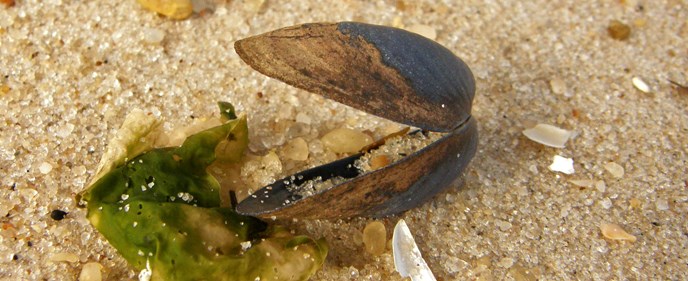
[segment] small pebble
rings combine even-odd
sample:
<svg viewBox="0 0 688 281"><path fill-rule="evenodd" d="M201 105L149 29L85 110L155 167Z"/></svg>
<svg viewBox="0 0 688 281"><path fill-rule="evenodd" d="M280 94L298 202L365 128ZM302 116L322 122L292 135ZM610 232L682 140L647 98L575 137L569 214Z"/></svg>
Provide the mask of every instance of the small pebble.
<svg viewBox="0 0 688 281"><path fill-rule="evenodd" d="M604 164L604 168L613 176L616 178L622 178L624 175L624 168L620 165L614 162L609 162Z"/></svg>
<svg viewBox="0 0 688 281"><path fill-rule="evenodd" d="M303 138L299 137L289 141L282 149L282 153L284 154L285 158L298 161L304 161L308 159L309 155L309 150L307 142Z"/></svg>
<svg viewBox="0 0 688 281"><path fill-rule="evenodd" d="M506 257L499 260L496 265L499 267L506 268L508 268L507 269L512 267L514 263L514 260L515 259Z"/></svg>
<svg viewBox="0 0 688 281"><path fill-rule="evenodd" d="M75 128L75 125L71 123L68 123L63 126L62 126L56 131L56 135L61 138L65 138L71 135L71 134Z"/></svg>
<svg viewBox="0 0 688 281"><path fill-rule="evenodd" d="M40 173L45 174L47 174L51 172L52 168L53 168L51 164L47 162L44 162L40 164L38 168L39 168Z"/></svg>
<svg viewBox="0 0 688 281"><path fill-rule="evenodd" d="M604 181L600 180L601 181L595 181L595 188L600 192L605 192L606 190L606 183Z"/></svg>
<svg viewBox="0 0 688 281"><path fill-rule="evenodd" d="M636 198L633 198L629 200L629 204L631 208L640 209L642 206L642 201Z"/></svg>
<svg viewBox="0 0 688 281"><path fill-rule="evenodd" d="M645 81L638 77L633 77L632 79L632 83L634 87L644 93L648 93L650 92L650 88L648 84Z"/></svg>
<svg viewBox="0 0 688 281"><path fill-rule="evenodd" d="M567 86L564 80L557 78L553 78L555 79L550 80L550 86L553 93L558 94L563 94L565 93L567 89Z"/></svg>
<svg viewBox="0 0 688 281"><path fill-rule="evenodd" d="M386 248L386 229L384 224L378 221L373 221L366 225L363 231L363 243L365 247L366 252L373 255L377 256L383 254Z"/></svg>
<svg viewBox="0 0 688 281"><path fill-rule="evenodd" d="M390 159L387 155L382 154L374 156L370 160L370 166L371 170L376 170L380 168L384 167L390 164L391 160Z"/></svg>
<svg viewBox="0 0 688 281"><path fill-rule="evenodd" d="M74 263L79 261L79 259L77 255L72 253L60 252L61 253L56 253L50 256L49 260L53 262L67 262Z"/></svg>
<svg viewBox="0 0 688 281"><path fill-rule="evenodd" d="M261 11L265 5L267 0L246 0L244 1L243 2L243 9L248 12L255 13L257 13Z"/></svg>
<svg viewBox="0 0 688 281"><path fill-rule="evenodd" d="M610 198L604 197L600 202L601 206L605 209L608 209L612 207L612 202Z"/></svg>
<svg viewBox="0 0 688 281"><path fill-rule="evenodd" d="M628 233L617 224L606 223L602 223L599 227L601 231L603 236L609 239L627 241L634 242L638 239L636 237Z"/></svg>
<svg viewBox="0 0 688 281"><path fill-rule="evenodd" d="M143 38L144 42L151 44L157 44L163 41L165 37L165 32L162 30L155 28L144 28L143 31Z"/></svg>
<svg viewBox="0 0 688 281"><path fill-rule="evenodd" d="M536 275L533 271L520 265L516 264L510 268L508 272L515 281L535 281L539 280Z"/></svg>
<svg viewBox="0 0 688 281"><path fill-rule="evenodd" d="M530 172L535 173L533 174L537 174L539 173L538 169L536 165L530 165L528 168Z"/></svg>
<svg viewBox="0 0 688 281"><path fill-rule="evenodd" d="M436 29L427 25L417 24L411 26L407 28L407 30L418 34L423 36L429 39L434 40L437 38L437 34Z"/></svg>
<svg viewBox="0 0 688 281"><path fill-rule="evenodd" d="M669 209L670 207L668 202L667 199L662 198L658 198L656 202L656 206L657 210L664 211Z"/></svg>
<svg viewBox="0 0 688 281"><path fill-rule="evenodd" d="M512 228L512 224L510 222L499 220L498 219L495 223L500 230L505 232L511 229Z"/></svg>
<svg viewBox="0 0 688 281"><path fill-rule="evenodd" d="M298 123L308 124L311 124L312 120L312 118L306 114L300 112L296 114L295 121Z"/></svg>
<svg viewBox="0 0 688 281"><path fill-rule="evenodd" d="M594 184L594 180L582 179L580 180L570 180L568 181L578 187L591 188Z"/></svg>
<svg viewBox="0 0 688 281"><path fill-rule="evenodd" d="M78 279L80 281L101 281L102 279L102 275L101 270L103 266L97 262L90 262L88 263L87 263L83 266Z"/></svg>
<svg viewBox="0 0 688 281"><path fill-rule="evenodd" d="M325 147L336 153L355 153L373 142L372 138L366 134L356 130L345 128L338 128L329 132L322 137L321 141Z"/></svg>
<svg viewBox="0 0 688 281"><path fill-rule="evenodd" d="M65 217L68 213L64 211L57 209L56 209L51 212L50 217L54 220L59 221L65 218Z"/></svg>
<svg viewBox="0 0 688 281"><path fill-rule="evenodd" d="M631 31L630 27L620 21L616 20L612 20L608 26L607 29L609 36L614 39L619 40L625 40L629 38Z"/></svg>

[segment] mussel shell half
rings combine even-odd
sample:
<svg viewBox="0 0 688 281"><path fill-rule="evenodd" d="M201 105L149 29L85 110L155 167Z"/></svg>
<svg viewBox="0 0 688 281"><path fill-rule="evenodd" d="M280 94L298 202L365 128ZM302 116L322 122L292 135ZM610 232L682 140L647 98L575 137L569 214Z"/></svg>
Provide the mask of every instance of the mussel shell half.
<svg viewBox="0 0 688 281"><path fill-rule="evenodd" d="M428 200L451 184L460 175L475 154L478 141L477 123L471 118L466 123L430 145L386 167L353 178L320 193L285 204L285 199L295 198L279 181L275 184L258 191L237 205L236 210L242 214L274 219L295 218L329 219L355 217L355 216L382 217L395 214L412 208ZM320 166L306 172L327 174ZM341 169L346 169L346 162L340 162Z"/></svg>
<svg viewBox="0 0 688 281"><path fill-rule="evenodd" d="M420 35L396 28L352 22L336 23L314 23L285 28L240 40L235 43L235 50L244 61L259 72L292 85L387 119L432 131L450 132L469 118L475 89L474 77L465 63L450 51L439 44Z"/></svg>

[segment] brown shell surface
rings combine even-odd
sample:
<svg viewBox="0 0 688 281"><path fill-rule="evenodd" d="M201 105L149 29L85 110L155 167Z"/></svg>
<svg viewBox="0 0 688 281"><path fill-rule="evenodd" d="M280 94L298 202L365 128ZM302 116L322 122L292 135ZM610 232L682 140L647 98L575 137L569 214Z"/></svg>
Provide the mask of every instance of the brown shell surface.
<svg viewBox="0 0 688 281"><path fill-rule="evenodd" d="M244 61L259 72L294 86L387 119L433 131L449 132L468 118L474 89L473 77L465 64L443 47L433 41L412 33L392 28L354 23L333 24L327 23L314 23L285 28L240 40L235 43L235 50ZM353 30L365 30L371 28L390 38L403 37L403 42L378 43L377 47L363 35L354 35ZM380 51L384 47L397 51L394 60L407 62L405 67L396 67L386 61ZM413 81L419 78L441 76L445 73L455 73L457 69L465 77L450 77L427 81ZM438 84L452 84L447 94L434 94L443 91L423 91L418 88L438 87ZM395 49L394 44L414 44L420 46L415 49L409 46L408 51ZM402 75L401 68L415 74ZM342 32L343 26L350 27L349 33ZM429 75L431 71L440 75ZM445 71L446 67L455 71ZM456 82L463 78L466 82Z"/></svg>

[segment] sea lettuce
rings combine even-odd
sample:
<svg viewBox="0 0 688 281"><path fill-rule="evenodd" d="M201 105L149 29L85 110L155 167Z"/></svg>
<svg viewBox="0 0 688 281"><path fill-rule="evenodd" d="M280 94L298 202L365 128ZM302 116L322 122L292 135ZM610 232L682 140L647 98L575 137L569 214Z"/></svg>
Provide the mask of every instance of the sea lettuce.
<svg viewBox="0 0 688 281"><path fill-rule="evenodd" d="M131 265L153 280L307 280L321 266L327 254L327 246L324 240L316 240L303 236L296 236L280 226L270 225L256 218L239 215L230 208L220 206L220 186L216 179L205 170L215 161L237 162L248 144L246 116L237 117L231 104L219 103L225 123L189 136L180 147L151 149L123 162L107 171L80 195L80 200L86 204L88 220Z"/></svg>

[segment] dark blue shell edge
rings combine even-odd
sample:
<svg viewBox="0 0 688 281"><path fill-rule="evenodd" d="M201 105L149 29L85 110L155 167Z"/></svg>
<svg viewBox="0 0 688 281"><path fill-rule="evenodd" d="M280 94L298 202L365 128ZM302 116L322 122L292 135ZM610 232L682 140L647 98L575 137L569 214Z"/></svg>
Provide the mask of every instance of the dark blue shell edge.
<svg viewBox="0 0 688 281"><path fill-rule="evenodd" d="M442 105L445 105L445 110L458 110L463 114L461 120L457 120L457 125L462 123L470 117L471 106L475 91L475 81L472 73L467 65L450 51L438 43L417 34L400 29L376 25L353 22L340 22L337 29L344 34L351 36L359 36L375 46L382 55L383 63L397 70L410 84L417 93L434 104L438 105L438 110L442 112Z"/></svg>

